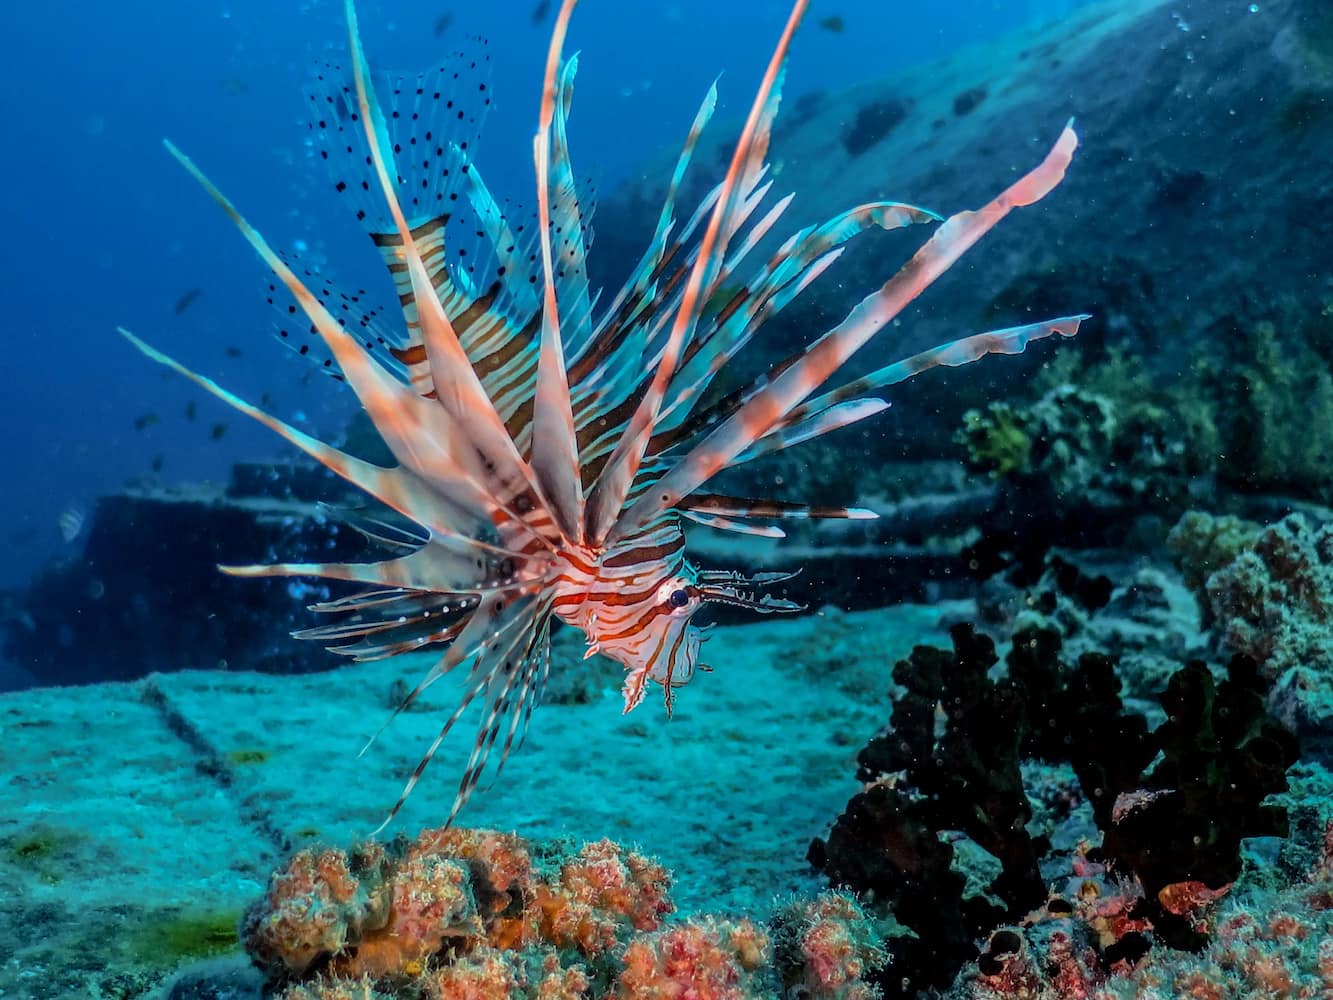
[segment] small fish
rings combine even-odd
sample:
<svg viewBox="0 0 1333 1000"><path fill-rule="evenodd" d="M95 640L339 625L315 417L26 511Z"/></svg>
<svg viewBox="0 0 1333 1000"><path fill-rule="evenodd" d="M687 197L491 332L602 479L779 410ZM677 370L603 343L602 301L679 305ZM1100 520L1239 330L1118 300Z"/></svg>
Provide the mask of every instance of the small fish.
<svg viewBox="0 0 1333 1000"><path fill-rule="evenodd" d="M550 0L540 0L533 9L531 15L531 20L534 25L539 25L543 23L549 15L550 7Z"/></svg>
<svg viewBox="0 0 1333 1000"><path fill-rule="evenodd" d="M838 385L830 379L1004 217L1047 196L1063 179L1079 141L1067 125L1040 161L981 206L947 218L900 202L871 201L799 230L762 260L751 253L782 218L790 195L761 210L770 180L767 162L788 49L809 0L795 0L723 177L701 184L680 184L717 100L711 89L695 118L643 255L627 259L623 286L602 298L589 282L587 222L565 134L577 62L561 51L576 0L562 0L551 34L534 145L536 222L531 257L484 182L470 151L479 113L432 114L453 94L486 95L467 59L386 90L382 107L361 44L353 0L345 0L354 102L336 73L322 77L315 104L362 108L354 120L325 117L316 132L340 190L377 194L354 205L380 252L401 307L402 325L367 316L355 336L341 316L359 297L305 281L181 151L167 147L229 216L294 299L398 463L385 466L359 459L252 405L122 330L139 350L270 429L333 472L402 515L411 530L347 514L347 521L395 551L376 561L228 566L224 571L240 577L314 577L360 584L362 588L311 606L336 620L295 633L362 662L433 648L441 654L399 711L442 675L462 676L460 704L409 778L385 825L397 814L443 740L472 703L481 707L481 722L446 822L454 822L494 755L501 767L520 741L552 667L550 629L557 620L582 631L588 649L622 665L624 710L631 711L656 684L670 713L679 689L705 670L696 613L710 603L746 608L761 614L799 611L797 603L762 592L795 574L698 568L686 557L684 523L779 539L783 520L873 518L872 510L728 495L708 489L722 471L802 444L885 411L884 391L933 368L962 366L992 354L1018 354L1043 337L1074 337L1086 315L1073 315L962 337ZM940 225L897 274L875 287L844 319L748 384L734 380L731 360L864 232ZM404 154L428 137L450 169ZM700 205L676 205L678 192L709 191ZM449 208L431 218L416 209L438 203ZM709 315L729 285L739 290ZM441 118L449 133L426 132Z"/></svg>
<svg viewBox="0 0 1333 1000"><path fill-rule="evenodd" d="M837 15L833 15L821 19L818 23L818 27L831 33L840 34L844 32L846 26L843 18Z"/></svg>
<svg viewBox="0 0 1333 1000"><path fill-rule="evenodd" d="M233 359L242 357L242 351L239 347L233 346L227 346L224 351L225 356Z"/></svg>
<svg viewBox="0 0 1333 1000"><path fill-rule="evenodd" d="M184 415L186 420L192 422L196 419L197 413L197 404L193 401L191 401L186 404Z"/></svg>
<svg viewBox="0 0 1333 1000"><path fill-rule="evenodd" d="M227 424L219 423L213 425L210 431L210 438L214 441L219 441L224 437L227 431Z"/></svg>
<svg viewBox="0 0 1333 1000"><path fill-rule="evenodd" d="M165 458L163 454L158 454L152 457L150 465L153 472L158 474L162 469L165 462Z"/></svg>
<svg viewBox="0 0 1333 1000"><path fill-rule="evenodd" d="M80 536L84 528L86 515L79 506L69 506L57 517L57 523L61 537L65 543L72 543Z"/></svg>
<svg viewBox="0 0 1333 1000"><path fill-rule="evenodd" d="M161 422L157 413L150 412L141 415L134 420L133 426L136 431L143 431Z"/></svg>
<svg viewBox="0 0 1333 1000"><path fill-rule="evenodd" d="M440 15L435 22L433 28L433 33L436 38L442 37L448 30L454 20L453 14L447 12Z"/></svg>
<svg viewBox="0 0 1333 1000"><path fill-rule="evenodd" d="M175 315L179 316L185 313L189 308L202 293L202 290L198 288L191 288L182 295L175 303L173 309Z"/></svg>

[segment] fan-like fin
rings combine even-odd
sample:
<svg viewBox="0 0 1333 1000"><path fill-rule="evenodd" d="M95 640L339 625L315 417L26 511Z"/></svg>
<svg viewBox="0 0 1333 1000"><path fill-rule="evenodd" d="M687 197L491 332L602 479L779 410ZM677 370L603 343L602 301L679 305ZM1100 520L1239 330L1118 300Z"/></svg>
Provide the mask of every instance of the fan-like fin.
<svg viewBox="0 0 1333 1000"><path fill-rule="evenodd" d="M1080 314L964 337L922 352L904 360L884 367L808 401L793 409L780 426L784 429L813 418L853 397L900 383L934 367L960 367L990 354L1020 355L1030 343L1056 334L1066 338L1076 336L1083 322L1091 318L1089 314Z"/></svg>
<svg viewBox="0 0 1333 1000"><path fill-rule="evenodd" d="M347 0L345 5L358 103L376 176L401 239L421 324L422 340L429 358L438 401L464 430L470 444L469 465L479 477L492 483L491 490L502 504L536 507L539 501L530 472L482 385L436 295L398 199L395 179L397 175L383 113L376 99L361 44L353 0Z"/></svg>
<svg viewBox="0 0 1333 1000"><path fill-rule="evenodd" d="M120 327L119 332L146 356L191 380L219 399L272 430L340 477L379 500L405 517L430 530L433 537L442 538L484 550L492 547L479 540L481 533L489 528L491 506L483 494L461 481L448 488L441 482L426 483L406 469L381 467L357 458L324 443L243 400L205 377L195 373Z"/></svg>
<svg viewBox="0 0 1333 1000"><path fill-rule="evenodd" d="M562 331L567 358L576 357L585 350L591 338L593 327L592 316L593 300L587 274L587 256L590 246L589 214L580 202L578 186L573 170L567 132L578 58L576 53L559 66L553 119L549 124L549 180L553 251Z"/></svg>
<svg viewBox="0 0 1333 1000"><path fill-rule="evenodd" d="M399 558L370 563L288 563L220 567L230 575L244 577L311 576L421 591L460 593L481 593L510 588L518 582L518 574L526 559L505 550L491 547L481 548L479 543L463 546L433 540L412 553Z"/></svg>
<svg viewBox="0 0 1333 1000"><path fill-rule="evenodd" d="M1067 126L1043 162L978 211L965 211L949 218L895 276L857 305L843 322L816 341L796 362L775 377L683 458L618 520L609 540L631 533L694 491L758 439L770 432L800 403L984 235L1015 208L1033 204L1054 189L1063 178L1078 142L1071 124Z"/></svg>
<svg viewBox="0 0 1333 1000"><path fill-rule="evenodd" d="M684 517L691 521L710 528L748 535L773 539L781 539L786 537L786 532L777 526L769 525L754 525L717 514L706 513L683 509L681 512Z"/></svg>
<svg viewBox="0 0 1333 1000"><path fill-rule="evenodd" d="M453 443L456 455L458 433L445 415L407 389L367 353L277 254L212 182L169 141L166 148L225 211L258 254L283 283L318 330L345 377L396 458L424 478L468 479L446 448Z"/></svg>
<svg viewBox="0 0 1333 1000"><path fill-rule="evenodd" d="M580 545L584 537L583 513L584 507L578 452L561 329L553 259L551 193L551 141L556 102L560 96L557 80L563 43L576 0L565 0L558 15L548 52L538 131L533 141L538 198L538 220L544 282L541 343L532 427L532 466L542 493L566 539ZM571 287L586 296L586 280Z"/></svg>
<svg viewBox="0 0 1333 1000"><path fill-rule="evenodd" d="M737 146L688 280L669 337L651 383L593 489L589 503L589 535L595 543L605 542L614 530L623 535L619 514L638 472L667 389L686 344L692 334L704 304L704 297L725 255L727 243L737 223L735 210L738 199L746 209L745 200L757 179L758 167L766 150L780 92L784 66L791 40L807 8L807 0L797 0L772 56Z"/></svg>
<svg viewBox="0 0 1333 1000"><path fill-rule="evenodd" d="M681 511L693 514L702 514L741 519L846 519L857 520L876 519L879 515L865 508L812 505L767 499L733 497L716 494L694 494L681 503Z"/></svg>
<svg viewBox="0 0 1333 1000"><path fill-rule="evenodd" d="M441 744L474 700L492 681L492 675L500 670L508 652L530 629L548 627L547 621L538 621L534 613L538 599L533 593L522 593L512 599L507 595L488 595L472 616L462 633L431 672L427 682L450 672L471 656L474 661L459 705L447 720L407 781L399 798L381 825L371 835L376 835L392 822L413 790ZM471 790L461 787L449 818L450 823L462 806ZM486 734L478 732L478 745ZM495 653L500 649L505 650L498 658Z"/></svg>
<svg viewBox="0 0 1333 1000"><path fill-rule="evenodd" d="M730 461L731 468L765 455L783 450L878 414L889 408L889 402L872 397L844 402L824 408L801 420L789 422L763 436Z"/></svg>
<svg viewBox="0 0 1333 1000"><path fill-rule="evenodd" d="M660 269L669 247L669 237L675 222L674 213L676 197L698 142L716 107L717 85L714 81L697 112L673 171L655 231L648 248L634 272L608 307L604 317L598 324L594 341L589 346L590 350L604 355L606 348L605 341L625 327L627 319L646 301L652 301L651 286L660 274ZM577 365L575 371L586 375L590 369L581 370Z"/></svg>

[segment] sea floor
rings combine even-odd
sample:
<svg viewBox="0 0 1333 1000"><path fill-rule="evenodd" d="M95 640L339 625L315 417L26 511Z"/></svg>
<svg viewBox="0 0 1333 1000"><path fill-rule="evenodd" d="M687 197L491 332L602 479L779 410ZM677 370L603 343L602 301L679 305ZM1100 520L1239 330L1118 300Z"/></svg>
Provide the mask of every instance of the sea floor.
<svg viewBox="0 0 1333 1000"><path fill-rule="evenodd" d="M236 671L164 673L133 683L30 690L0 697L0 956L0 998L148 996L167 970L204 953L234 950L234 924L287 851L313 843L347 846L376 828L454 704L452 680L440 681L361 757L361 747L386 719L395 698L429 668L430 657L417 656L288 678ZM959 604L820 614L714 630L703 659L715 668L679 691L672 719L653 696L627 717L613 681L584 704L545 704L534 715L528 740L493 786L473 797L462 824L513 831L529 839L615 840L642 847L674 871L673 897L681 911L764 913L779 895L819 886L804 858L812 837L823 835L856 789L854 754L887 718L890 667L916 643L945 641L940 622L965 610ZM465 722L446 742L386 838L442 823L474 734ZM562 669L590 669L570 658Z"/></svg>

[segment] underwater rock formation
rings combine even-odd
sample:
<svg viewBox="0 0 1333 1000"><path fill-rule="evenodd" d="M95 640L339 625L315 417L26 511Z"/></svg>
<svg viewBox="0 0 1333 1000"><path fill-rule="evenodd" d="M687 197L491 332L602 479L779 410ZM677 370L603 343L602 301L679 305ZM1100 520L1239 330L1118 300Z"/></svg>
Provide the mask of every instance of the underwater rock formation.
<svg viewBox="0 0 1333 1000"><path fill-rule="evenodd" d="M6 623L5 652L40 684L57 685L128 679L194 667L226 669L229 663L267 672L288 673L327 669L340 662L314 644L293 642L286 633L306 623L303 606L328 595L328 589L284 581L239 582L218 572L216 564L273 555L355 558L367 549L363 537L341 528L317 507L317 500L336 502L345 492L333 477L306 465L237 464L226 492L205 484L174 491L130 492L101 497L92 513L85 547L78 557L45 569L17 599L23 613Z"/></svg>
<svg viewBox="0 0 1333 1000"><path fill-rule="evenodd" d="M1309 742L1328 747L1333 739L1333 524L1312 527L1303 516L1295 513L1263 529L1236 519L1192 512L1181 519L1171 534L1172 546L1187 567L1224 647L1253 659L1272 688L1270 702L1275 713Z"/></svg>
<svg viewBox="0 0 1333 1000"><path fill-rule="evenodd" d="M1059 634L1031 628L1014 635L1003 678L990 679L998 659L993 642L961 624L952 630L953 651L921 646L894 667L895 696L890 726L858 756L864 790L852 799L826 839L814 841L808 857L835 884L868 893L914 934L890 942L893 959L878 980L889 996L910 996L922 989L947 987L965 964L1018 953L1020 941L994 940L979 957L974 942L1043 908L1105 927L1091 938L1101 973L1144 954L1153 939L1177 947L1200 946L1199 914L1240 875L1243 838L1286 834L1285 811L1264 801L1287 787L1285 772L1297 759L1295 738L1264 711L1264 686L1252 662L1238 656L1219 685L1199 661L1179 669L1159 698L1168 720L1155 728L1123 706L1113 664L1104 656L1085 652L1072 667L1062 661ZM1051 853L1051 835L1082 807L1103 838L1098 855ZM1116 902L1078 911L1080 889L1061 901L1050 893L1057 872L1070 876L1110 873L1118 882L1087 891ZM1062 813L1048 832L1034 832L1035 805L1044 795L1032 782L1036 762L1056 776ZM965 848L989 859L970 880L960 868L959 852Z"/></svg>

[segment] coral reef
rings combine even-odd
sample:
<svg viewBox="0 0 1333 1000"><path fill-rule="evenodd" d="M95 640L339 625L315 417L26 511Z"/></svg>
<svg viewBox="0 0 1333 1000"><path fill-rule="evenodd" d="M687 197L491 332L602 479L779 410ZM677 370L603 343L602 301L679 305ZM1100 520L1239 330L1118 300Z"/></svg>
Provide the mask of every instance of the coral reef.
<svg viewBox="0 0 1333 1000"><path fill-rule="evenodd" d="M482 830L438 829L386 846L370 841L347 853L336 849L300 850L270 879L267 894L246 913L241 936L248 953L286 1000L376 1000L405 994L435 1000L488 1000L499 997L533 1000L679 1000L757 1000L773 996L776 985L810 1000L866 1000L877 995L864 978L884 962L879 930L851 897L833 891L782 907L769 930L748 919L730 920L704 916L670 922L669 875L658 863L606 840L582 845L531 846L514 835Z"/></svg>
<svg viewBox="0 0 1333 1000"><path fill-rule="evenodd" d="M1255 319L1244 317L1217 331L1223 342L1240 340L1237 359L1227 369L1217 367L1211 381L1217 400L1216 416L1225 458L1217 464L1221 481L1243 491L1287 491L1321 500L1333 500L1333 375L1329 371L1324 351L1329 337L1328 317L1306 320L1280 313Z"/></svg>
<svg viewBox="0 0 1333 1000"><path fill-rule="evenodd" d="M987 956L956 983L947 1000L995 1000L1017 996L1032 1000L1064 1000L1073 996L1093 1000L1147 1000L1164 996L1188 1000L1248 1000L1259 997L1320 999L1333 994L1333 868L1329 867L1329 845L1333 845L1333 826L1329 826L1321 861L1291 885L1278 889L1257 888L1204 903L1209 931L1207 944L1196 952L1157 948L1137 964L1127 957L1104 969L1094 960L1096 919L1089 919L1091 908L1110 912L1123 908L1116 901L1108 908L1102 896L1081 888L1073 902L1055 896L1044 912L1033 912L1020 926L997 931L988 943Z"/></svg>
<svg viewBox="0 0 1333 1000"><path fill-rule="evenodd" d="M878 979L888 996L947 986L961 967L978 956L974 941L1053 903L1050 880L1062 871L1079 880L1058 908L1090 943L1090 960L1102 973L1145 952L1150 938L1187 948L1200 945L1199 914L1241 872L1243 838L1285 834L1285 811L1264 799L1287 788L1285 771L1297 758L1295 739L1264 711L1264 684L1253 663L1237 656L1220 685L1199 661L1179 669L1159 697L1168 719L1151 731L1145 718L1124 709L1113 664L1106 656L1085 652L1072 667L1061 659L1061 639L1054 630L1027 629L1014 636L1002 678L990 676L998 660L992 641L962 624L952 630L953 650L918 647L894 668L893 680L903 691L893 701L890 726L861 750L858 776L865 784L825 840L813 842L809 859L837 884L868 892L914 935L892 940L893 959ZM1069 767L1073 778L1057 778L1045 798L1064 801L1063 818L1104 835L1098 855L1050 853L1058 829L1036 830L1031 762ZM1018 952L1018 943L1004 938L991 941L981 964ZM960 869L965 848L989 859L970 880Z"/></svg>
<svg viewBox="0 0 1333 1000"><path fill-rule="evenodd" d="M622 1000L673 1000L684 997L697 997L701 1000L739 1000L760 995L761 983L758 974L768 959L769 937L749 920L736 922L704 918L696 921L674 925L652 934L635 936L626 946L612 996Z"/></svg>
<svg viewBox="0 0 1333 1000"><path fill-rule="evenodd" d="M813 900L792 900L775 913L771 922L776 967L781 977L783 995L806 997L815 1000L862 1000L877 995L863 978L885 965L888 956L881 944L879 931L852 897L836 892L825 892Z"/></svg>
<svg viewBox="0 0 1333 1000"><path fill-rule="evenodd" d="M1167 508L1187 495L1186 477L1206 472L1207 419L1188 401L1185 388L1171 394L1155 392L1144 373L1121 352L1111 352L1104 362L1084 366L1075 355L1054 359L1036 381L1042 393L1031 403L1000 402L967 412L954 440L964 448L964 460L973 471L1024 484L1033 496L1048 495L1064 506L1081 504L1105 510L1132 504Z"/></svg>
<svg viewBox="0 0 1333 1000"><path fill-rule="evenodd" d="M1270 699L1275 712L1306 739L1326 742L1333 737L1333 542L1333 526L1311 527L1302 515L1293 514L1261 530L1227 519L1195 512L1183 517L1171 534L1172 546L1190 575L1226 648L1252 658L1273 687Z"/></svg>
<svg viewBox="0 0 1333 1000"><path fill-rule="evenodd" d="M1182 571L1186 585L1200 597L1206 597L1205 584L1212 574L1230 563L1253 543L1261 530L1261 526L1233 515L1216 516L1203 511L1191 510L1184 513L1167 537L1167 546Z"/></svg>

